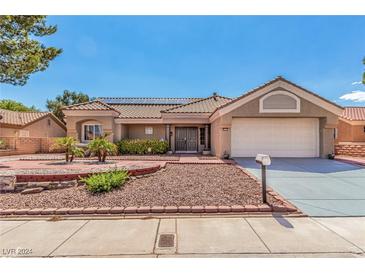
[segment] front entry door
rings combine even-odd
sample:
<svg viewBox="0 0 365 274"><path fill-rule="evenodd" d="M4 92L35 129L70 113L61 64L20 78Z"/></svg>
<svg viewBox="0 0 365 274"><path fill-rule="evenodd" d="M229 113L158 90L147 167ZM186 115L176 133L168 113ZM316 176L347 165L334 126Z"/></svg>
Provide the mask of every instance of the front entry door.
<svg viewBox="0 0 365 274"><path fill-rule="evenodd" d="M176 135L175 140L175 150L178 151L183 151L196 152L197 150L197 141L198 133L197 128L189 127L176 127L175 131Z"/></svg>

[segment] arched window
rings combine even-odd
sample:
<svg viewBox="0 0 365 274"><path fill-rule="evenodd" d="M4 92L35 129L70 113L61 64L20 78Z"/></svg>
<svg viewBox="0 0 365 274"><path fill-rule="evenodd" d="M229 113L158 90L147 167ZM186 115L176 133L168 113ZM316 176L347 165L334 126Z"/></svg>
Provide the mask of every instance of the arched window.
<svg viewBox="0 0 365 274"><path fill-rule="evenodd" d="M300 113L300 98L295 95L287 91L283 91L279 90L280 91L276 91L270 92L262 97L259 102L260 113Z"/></svg>
<svg viewBox="0 0 365 274"><path fill-rule="evenodd" d="M102 136L103 132L103 129L101 124L95 121L90 121L82 124L82 142L86 142L86 143L98 137Z"/></svg>

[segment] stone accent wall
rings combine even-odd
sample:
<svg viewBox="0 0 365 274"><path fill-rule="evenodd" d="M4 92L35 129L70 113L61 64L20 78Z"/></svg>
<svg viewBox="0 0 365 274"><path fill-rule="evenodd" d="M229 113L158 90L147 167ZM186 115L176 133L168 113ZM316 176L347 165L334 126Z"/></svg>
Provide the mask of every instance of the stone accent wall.
<svg viewBox="0 0 365 274"><path fill-rule="evenodd" d="M43 153L56 152L60 152L53 149L52 150L52 146L56 138L43 138L21 137L1 137L0 135L0 139L4 141L7 149L2 151L0 149L0 156L4 156L24 154Z"/></svg>
<svg viewBox="0 0 365 274"><path fill-rule="evenodd" d="M365 157L365 143L340 143L335 145L335 151L336 155L343 155L357 157Z"/></svg>

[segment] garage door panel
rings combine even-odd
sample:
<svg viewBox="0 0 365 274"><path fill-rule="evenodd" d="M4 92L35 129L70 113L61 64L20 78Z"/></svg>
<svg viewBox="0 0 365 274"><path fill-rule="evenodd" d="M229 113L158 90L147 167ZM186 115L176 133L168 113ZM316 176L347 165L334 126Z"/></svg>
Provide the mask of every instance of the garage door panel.
<svg viewBox="0 0 365 274"><path fill-rule="evenodd" d="M258 153L263 153L268 154L274 157L318 157L319 151L319 120L311 118L233 118L232 124L231 145L232 156L237 157L253 157Z"/></svg>

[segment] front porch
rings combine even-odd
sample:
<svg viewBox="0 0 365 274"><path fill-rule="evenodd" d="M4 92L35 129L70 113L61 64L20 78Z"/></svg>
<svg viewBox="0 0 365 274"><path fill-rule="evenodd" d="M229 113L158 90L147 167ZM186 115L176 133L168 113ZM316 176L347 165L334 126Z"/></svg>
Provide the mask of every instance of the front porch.
<svg viewBox="0 0 365 274"><path fill-rule="evenodd" d="M157 124L151 123L149 124L117 124L115 132L114 140L117 141L124 139L151 139L166 140L168 143L170 153L201 153L210 151L211 143L210 124Z"/></svg>

